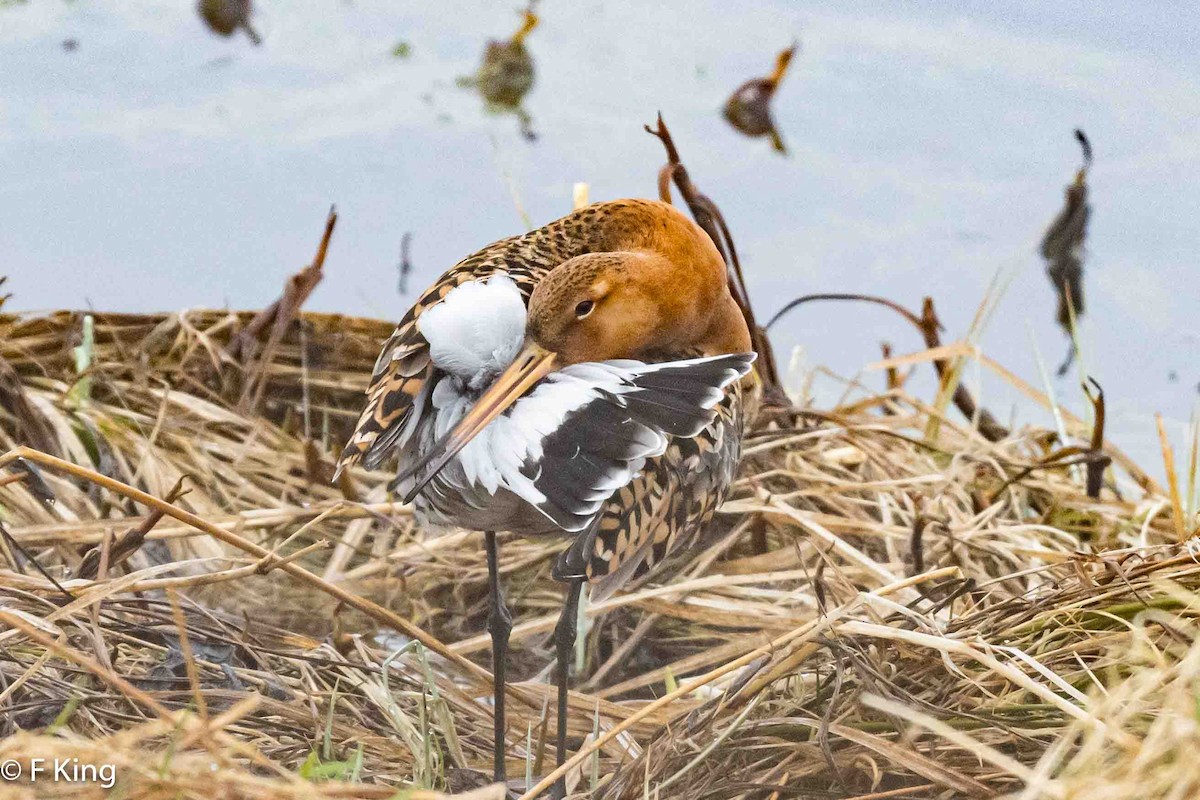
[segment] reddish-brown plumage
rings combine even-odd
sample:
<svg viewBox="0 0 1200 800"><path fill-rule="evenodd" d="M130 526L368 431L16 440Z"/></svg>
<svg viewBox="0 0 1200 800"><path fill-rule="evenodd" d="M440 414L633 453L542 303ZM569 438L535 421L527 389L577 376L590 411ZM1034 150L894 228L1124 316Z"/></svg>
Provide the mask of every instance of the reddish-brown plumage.
<svg viewBox="0 0 1200 800"><path fill-rule="evenodd" d="M533 291L529 304L529 332L532 338L559 355L559 365L622 358L657 361L670 354L713 355L751 350L747 325L728 289L724 265L707 235L668 205L659 210L667 225L654 230L656 235L644 246L616 252L585 254L568 261L546 275ZM592 303L591 311L581 318L575 311L581 303Z"/></svg>

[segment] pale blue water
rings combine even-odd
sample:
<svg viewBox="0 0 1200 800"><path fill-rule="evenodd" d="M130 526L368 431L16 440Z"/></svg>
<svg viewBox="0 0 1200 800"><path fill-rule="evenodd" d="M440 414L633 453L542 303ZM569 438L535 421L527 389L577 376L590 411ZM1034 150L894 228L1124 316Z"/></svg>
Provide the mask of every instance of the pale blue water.
<svg viewBox="0 0 1200 800"><path fill-rule="evenodd" d="M766 317L793 295L820 290L880 293L915 307L931 293L952 338L963 333L992 276L1002 269L1012 281L982 340L984 351L1037 384L1031 335L1052 368L1066 349L1052 318L1054 298L1034 248L1080 158L1070 131L1083 126L1096 146L1083 339L1085 365L1109 390L1112 436L1160 473L1151 413L1165 413L1180 450L1200 379L1197 270L1200 148L1200 68L1187 4L1017 4L998 9L941 2L918 10L887 3L806 4L699 2L542 2L542 24L527 40L539 73L525 104L540 141L521 140L514 117L484 114L482 100L453 82L475 68L487 38L506 38L519 24L513 2L259 2L255 20L265 44L208 34L190 2L32 0L0 8L0 262L18 310L87 305L100 309L147 310L211 305L260 306L277 296L285 275L310 259L329 203L336 202L342 216L312 308L395 318L408 303L394 291L401 233L413 231L414 289L480 245L524 229L513 193L537 225L570 210L572 182L589 181L592 199L652 194L662 149L640 127L662 109L694 178L723 208L738 240L759 312ZM806 360L849 375L876 358L882 338L903 351L919 347L917 336L883 310L837 305L805 309L778 330L780 358L802 344ZM803 48L776 99L775 113L791 158L731 131L718 114L723 100L743 80L768 71L776 51L798 36ZM1048 418L987 377L982 398L1002 417L1045 424ZM1083 409L1075 375L1054 385L1070 407ZM829 402L835 387L818 381L817 402ZM412 46L407 60L390 55L400 40Z"/></svg>

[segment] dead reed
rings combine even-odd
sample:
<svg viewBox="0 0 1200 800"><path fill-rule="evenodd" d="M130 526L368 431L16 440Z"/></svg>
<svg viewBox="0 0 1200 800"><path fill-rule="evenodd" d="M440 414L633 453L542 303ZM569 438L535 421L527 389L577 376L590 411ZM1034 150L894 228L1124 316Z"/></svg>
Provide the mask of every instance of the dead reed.
<svg viewBox="0 0 1200 800"><path fill-rule="evenodd" d="M1166 492L1078 423L1074 450L1033 428L984 437L971 423L907 392L899 378L877 392L858 386L833 410L783 409L762 417L748 438L742 476L711 532L711 547L679 555L661 576L587 609L572 706L578 752L568 763L575 792L606 798L970 797L1071 798L1191 797L1200 792L1196 698L1200 685L1200 562L1192 546L1198 519L1184 492ZM337 486L329 482L332 460L353 422L386 323L293 311L270 320L269 348L236 336L258 317L214 310L158 315L0 315L0 561L0 761L58 757L114 766L120 797L289 798L503 796L482 777L490 759L484 552L474 533L422 531L386 491L387 474L355 471ZM502 570L516 619L508 772L533 779L515 792L529 798L550 772L549 637L561 593L548 574L560 541L509 539L502 548ZM21 780L4 786L19 796L107 796L108 789ZM1095 494L1069 464L1094 462L1098 451L1112 459ZM969 347L949 345L888 363L975 357Z"/></svg>

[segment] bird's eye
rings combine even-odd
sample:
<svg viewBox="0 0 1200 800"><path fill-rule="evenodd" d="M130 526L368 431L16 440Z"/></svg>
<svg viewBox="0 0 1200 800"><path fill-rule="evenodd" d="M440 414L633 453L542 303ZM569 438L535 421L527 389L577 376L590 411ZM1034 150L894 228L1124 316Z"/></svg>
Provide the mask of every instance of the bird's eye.
<svg viewBox="0 0 1200 800"><path fill-rule="evenodd" d="M583 300L578 303L575 308L575 313L577 318L582 319L588 316L594 310L594 302L591 300Z"/></svg>

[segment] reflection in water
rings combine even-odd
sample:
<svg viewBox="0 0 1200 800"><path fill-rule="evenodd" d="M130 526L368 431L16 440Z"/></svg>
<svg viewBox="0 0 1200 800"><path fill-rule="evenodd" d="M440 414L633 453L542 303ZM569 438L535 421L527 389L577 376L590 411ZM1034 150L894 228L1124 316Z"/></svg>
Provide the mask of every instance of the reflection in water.
<svg viewBox="0 0 1200 800"><path fill-rule="evenodd" d="M752 295L765 306L821 286L907 299L935 293L951 336L969 329L985 280L998 270L1015 277L983 340L991 356L1033 383L1040 382L1027 337L1011 333L1028 314L1035 338L1052 348L1051 374L1067 349L1039 244L1080 164L1069 135L1079 120L1121 156L1104 162L1103 226L1089 218L1083 263L1087 310L1077 335L1089 369L1109 389L1111 437L1149 463L1162 463L1152 411L1183 431L1194 401L1200 336L1193 265L1200 238L1185 209L1200 206L1200 182L1179 179L1200 169L1193 99L1200 90L1200 53L1176 21L1100 3L1088 15L1011 13L981 3L968 15L953 4L759 2L730 15L727 3L641 3L636 26L613 3L538 3L541 21L522 41L536 65L535 83L520 101L534 116L538 152L486 152L495 126L518 132L511 110L484 125L461 117L479 113L497 80L445 97L445 83L480 70L487 41L513 39L528 0L429 2L252 2L249 21L265 40L250 59L240 57L247 34L234 25L230 40L204 30L199 2L0 0L0 59L8 79L0 106L0 214L5 222L3 267L18 310L61 306L153 311L189 304L264 305L279 294L277 271L245 268L246 263L275 263L294 241L307 242L314 204L334 200L372 220L403 220L403 224L363 224L338 244L337 257L355 265L314 295L314 309L385 317L395 312L400 234L412 229L410 291L462 256L462 242L484 242L527 229L517 218L552 219L566 210L570 179L588 179L607 197L650 189L659 151L636 130L664 104L694 176L730 217L744 249L758 254L748 276ZM831 111L806 115L782 84L769 115L799 160L778 158L766 137L735 143L720 110L743 80L768 75L794 30L806 37L792 59L804 58L804 107ZM813 309L813 322L799 319L776 330L780 354L803 342L807 359L843 373L877 357L874 340L896 335L891 320ZM1023 422L1050 420L1002 381L988 381L993 408L1014 406ZM242 230L248 213L261 221L261 233L239 242L236 258L211 230ZM94 197L108 197L141 222L130 231L95 212ZM818 376L813 391L818 403L835 402L841 388ZM615 71L636 70L637 82L611 79ZM1064 381L1063 404L1082 400ZM280 35L266 43L269 12ZM1099 176L1087 171L1088 204ZM80 43L73 54L59 46L69 36ZM713 97L710 78L727 76ZM470 203L477 189L492 201Z"/></svg>
<svg viewBox="0 0 1200 800"><path fill-rule="evenodd" d="M770 101L785 73L798 47L798 42L778 54L774 70L770 76L747 81L731 95L724 108L724 116L734 128L749 137L769 136L775 151L786 153L786 148L776 128L770 109Z"/></svg>
<svg viewBox="0 0 1200 800"><path fill-rule="evenodd" d="M1045 233L1040 248L1041 254L1047 262L1047 272L1058 295L1057 322L1071 339L1070 349L1065 360L1058 370L1060 376L1066 373L1076 353L1073 331L1085 309L1082 282L1084 248L1090 209L1087 199L1086 174L1093 158L1090 143L1082 131L1077 129L1075 135L1083 150L1083 162L1072 183L1066 187L1064 206Z"/></svg>
<svg viewBox="0 0 1200 800"><path fill-rule="evenodd" d="M261 39L249 22L252 11L251 0L199 0L198 11L208 28L219 35L229 37L239 28L244 29L254 45L260 45Z"/></svg>
<svg viewBox="0 0 1200 800"><path fill-rule="evenodd" d="M488 41L481 64L475 75L460 79L460 85L476 88L487 103L489 111L510 112L516 114L522 135L528 140L536 140L536 135L532 129L532 119L522 106L523 99L533 86L535 77L535 69L532 57L524 45L524 39L537 25L539 20L534 11L535 2L531 2L524 11L522 25L508 41Z"/></svg>
<svg viewBox="0 0 1200 800"><path fill-rule="evenodd" d="M405 296L408 291L408 283L412 270L412 265L410 257L410 252L412 232L406 232L402 235L400 260L397 266L398 274L398 282L397 286L398 292L401 296Z"/></svg>

